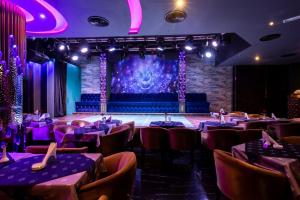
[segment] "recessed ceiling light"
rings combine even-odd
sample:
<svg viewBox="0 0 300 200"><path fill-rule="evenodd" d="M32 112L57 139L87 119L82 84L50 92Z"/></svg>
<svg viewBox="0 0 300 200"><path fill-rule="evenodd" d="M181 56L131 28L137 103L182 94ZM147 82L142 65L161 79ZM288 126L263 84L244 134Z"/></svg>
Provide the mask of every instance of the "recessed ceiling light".
<svg viewBox="0 0 300 200"><path fill-rule="evenodd" d="M183 8L184 7L186 3L185 0L176 0L176 3L175 1L176 8Z"/></svg>
<svg viewBox="0 0 300 200"><path fill-rule="evenodd" d="M272 27L273 26L275 25L275 22L273 21L271 21L267 24Z"/></svg>
<svg viewBox="0 0 300 200"><path fill-rule="evenodd" d="M64 51L65 49L65 45L64 44L60 44L58 49L61 51Z"/></svg>
<svg viewBox="0 0 300 200"><path fill-rule="evenodd" d="M205 57L207 58L211 58L212 57L212 53L210 51L206 51L208 52L205 52Z"/></svg>
<svg viewBox="0 0 300 200"><path fill-rule="evenodd" d="M213 42L212 40L212 46L214 47L218 47L218 42L214 40Z"/></svg>
<svg viewBox="0 0 300 200"><path fill-rule="evenodd" d="M39 15L41 19L45 19L46 17L46 15L42 13Z"/></svg>
<svg viewBox="0 0 300 200"><path fill-rule="evenodd" d="M261 39L259 40L264 42L265 41L269 41L277 39L281 37L281 34L269 34L271 35L266 35L260 38Z"/></svg>
<svg viewBox="0 0 300 200"><path fill-rule="evenodd" d="M258 62L259 61L261 60L260 56L258 55L257 54L254 58L254 60Z"/></svg>

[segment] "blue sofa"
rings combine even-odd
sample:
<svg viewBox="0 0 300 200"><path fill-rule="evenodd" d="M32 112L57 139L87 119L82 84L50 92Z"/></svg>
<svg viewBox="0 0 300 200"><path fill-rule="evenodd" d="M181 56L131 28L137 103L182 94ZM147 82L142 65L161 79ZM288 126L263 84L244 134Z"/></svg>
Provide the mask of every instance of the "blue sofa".
<svg viewBox="0 0 300 200"><path fill-rule="evenodd" d="M107 112L116 112L137 113L177 113L179 112L178 95L175 93L154 93L150 94L111 94L107 106Z"/></svg>
<svg viewBox="0 0 300 200"><path fill-rule="evenodd" d="M76 112L100 112L100 94L82 94L81 97L81 101L75 103L76 107Z"/></svg>
<svg viewBox="0 0 300 200"><path fill-rule="evenodd" d="M207 95L204 93L187 93L186 96L186 113L209 113L209 108L210 104L211 103L207 102Z"/></svg>

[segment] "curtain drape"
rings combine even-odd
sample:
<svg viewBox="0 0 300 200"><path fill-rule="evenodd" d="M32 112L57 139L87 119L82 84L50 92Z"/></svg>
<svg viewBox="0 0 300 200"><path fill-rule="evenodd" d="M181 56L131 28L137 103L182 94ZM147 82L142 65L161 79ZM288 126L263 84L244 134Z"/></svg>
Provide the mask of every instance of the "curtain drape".
<svg viewBox="0 0 300 200"><path fill-rule="evenodd" d="M57 117L65 116L66 114L66 79L67 65L65 62L57 61L56 63L55 61L54 78L54 116Z"/></svg>

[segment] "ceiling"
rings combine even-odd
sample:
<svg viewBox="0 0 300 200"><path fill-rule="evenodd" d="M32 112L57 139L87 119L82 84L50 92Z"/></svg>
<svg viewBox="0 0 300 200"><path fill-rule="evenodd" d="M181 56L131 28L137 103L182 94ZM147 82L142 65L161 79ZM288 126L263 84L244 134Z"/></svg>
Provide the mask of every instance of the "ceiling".
<svg viewBox="0 0 300 200"><path fill-rule="evenodd" d="M261 60L258 64L282 64L299 63L300 59L300 20L284 24L281 20L300 15L300 0L192 0L187 0L187 5L185 9L187 16L186 20L175 24L167 23L164 19L165 14L169 11L174 9L174 0L141 0L141 4L143 12L143 19L140 31L138 36L163 35L180 35L234 32L248 42L251 46L225 61L221 65L239 65L256 64L253 58L257 54L261 56ZM41 36L44 37L61 37L65 38L76 37L95 37L128 36L128 32L130 25L130 15L127 0L47 0L47 2L56 8L65 18L68 23L68 28L62 33L51 35ZM99 15L108 19L111 24L107 27L94 27L87 22L87 18L93 15ZM276 33L283 34L280 38L272 41L264 42L259 41L259 38L265 35ZM283 58L279 56L290 53L297 53L297 56ZM268 26L268 22L272 20L278 25L272 27Z"/></svg>

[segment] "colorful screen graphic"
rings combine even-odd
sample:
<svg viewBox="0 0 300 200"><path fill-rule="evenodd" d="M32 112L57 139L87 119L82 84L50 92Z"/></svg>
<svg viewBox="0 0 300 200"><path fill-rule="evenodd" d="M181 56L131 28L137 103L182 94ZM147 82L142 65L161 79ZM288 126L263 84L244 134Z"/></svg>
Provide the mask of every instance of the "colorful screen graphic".
<svg viewBox="0 0 300 200"><path fill-rule="evenodd" d="M169 60L162 57L158 57L157 55L146 55L145 58L142 58L138 55L131 55L125 59L118 62L113 65L112 70L111 93L174 93L177 91L178 73L178 60Z"/></svg>

